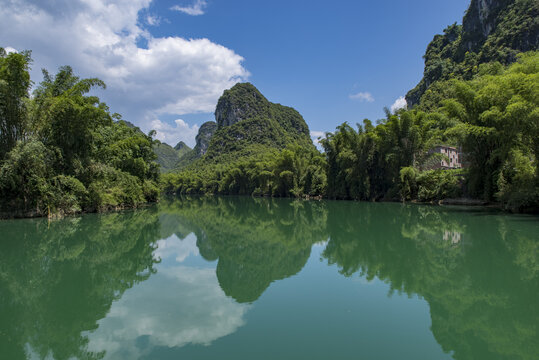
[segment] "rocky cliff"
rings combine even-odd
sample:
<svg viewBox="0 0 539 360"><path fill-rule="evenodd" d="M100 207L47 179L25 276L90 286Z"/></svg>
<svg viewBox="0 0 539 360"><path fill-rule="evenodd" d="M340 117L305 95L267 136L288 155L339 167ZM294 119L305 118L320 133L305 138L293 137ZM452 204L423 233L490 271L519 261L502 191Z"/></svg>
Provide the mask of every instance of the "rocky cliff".
<svg viewBox="0 0 539 360"><path fill-rule="evenodd" d="M200 128L198 133L196 137L196 144L193 150L196 156L199 157L203 156L207 152L210 142L210 141L214 134L217 129L217 123L210 121L203 124Z"/></svg>
<svg viewBox="0 0 539 360"><path fill-rule="evenodd" d="M272 103L263 96L256 87L249 83L240 83L225 91L219 100L215 112L215 116L217 124L217 129L206 154L212 159L226 153L246 151L247 148L258 147L258 151L264 147L281 149L292 143L296 143L313 147L308 127L303 118L295 109L278 104Z"/></svg>
<svg viewBox="0 0 539 360"><path fill-rule="evenodd" d="M215 117L218 127L230 126L240 121L259 116L269 115L270 109L270 103L251 83L240 83L230 89L225 91L218 101L215 112Z"/></svg>
<svg viewBox="0 0 539 360"><path fill-rule="evenodd" d="M492 62L499 62L503 64L509 64L515 61L519 53L538 49L539 43L539 0L472 0L461 25L452 25L446 28L443 35L436 35L433 40L428 46L424 57L425 61L424 77L419 84L405 96L409 107L419 104L422 96L434 82L453 78L470 79L477 71L480 64Z"/></svg>
<svg viewBox="0 0 539 360"><path fill-rule="evenodd" d="M214 163L232 161L255 154L260 154L277 149L282 149L291 144L314 147L311 140L308 127L303 118L297 111L292 108L269 102L256 87L249 83L240 83L225 91L218 101L215 112L215 121L205 122L200 128L196 140L196 145L192 151L184 156L178 164L175 170L181 170L197 161Z"/></svg>
<svg viewBox="0 0 539 360"><path fill-rule="evenodd" d="M500 13L510 5L516 1L514 0L472 0L472 1L463 19L463 32L462 47L468 51L478 52L489 35L493 33L501 19Z"/></svg>
<svg viewBox="0 0 539 360"><path fill-rule="evenodd" d="M217 129L217 124L212 121L208 121L201 125L201 126L196 137L196 144L194 148L187 151L185 153L176 164L175 169L177 171L182 169L188 166L205 155L209 147L210 142L214 134Z"/></svg>

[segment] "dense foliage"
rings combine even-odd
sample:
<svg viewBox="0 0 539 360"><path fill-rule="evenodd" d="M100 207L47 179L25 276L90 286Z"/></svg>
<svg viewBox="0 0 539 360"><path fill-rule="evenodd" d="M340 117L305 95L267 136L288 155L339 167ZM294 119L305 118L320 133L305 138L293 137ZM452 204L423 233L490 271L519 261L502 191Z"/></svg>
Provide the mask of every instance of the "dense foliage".
<svg viewBox="0 0 539 360"><path fill-rule="evenodd" d="M158 165L153 162L155 155L152 149L153 139L119 120L118 114L111 115L107 106L96 97L87 95L93 87L106 87L100 79L81 79L75 76L69 66L61 67L54 77L44 70L44 80L35 90L31 98L29 94L30 88L29 66L31 61L29 53L7 53L0 48L0 212L9 211L11 216L38 216L50 214L69 214L85 211L100 211L112 208L134 207L146 202L156 200L158 196Z"/></svg>
<svg viewBox="0 0 539 360"><path fill-rule="evenodd" d="M175 169L184 157L192 152L192 149L188 147L185 143L181 142L174 147L156 140L153 145L153 149L156 155L156 161L160 166L161 173L165 173Z"/></svg>
<svg viewBox="0 0 539 360"><path fill-rule="evenodd" d="M319 196L324 194L326 185L325 162L323 155L312 147L304 147L297 145L290 146L281 151L275 150L269 150L266 146L249 146L248 152L231 154L227 157L222 157L219 162L201 161L196 163L191 167L177 174L166 174L162 176L162 185L166 193L173 194L177 193L188 194L230 194L268 196Z"/></svg>
<svg viewBox="0 0 539 360"><path fill-rule="evenodd" d="M539 53L531 52L519 56L518 62L506 69L498 63L481 65L477 76L468 81L452 79L441 83L427 91L418 107L390 114L375 127L367 120L356 131L347 124L340 125L335 132L322 141L328 160L328 196L333 198L367 200L396 199L429 201L462 195L463 188L469 196L490 201L499 199L508 209L523 210L539 207L539 175L538 170L539 148ZM440 144L462 146L467 166L467 170L430 170L429 164L434 155L429 154L429 149Z"/></svg>
<svg viewBox="0 0 539 360"><path fill-rule="evenodd" d="M535 0L498 0L487 2L472 0L471 4L464 17L462 25L453 24L445 29L443 35L436 35L428 46L424 56L425 62L424 76L418 85L407 94L406 98L409 105L415 105L419 103L423 95L431 86L439 81L458 79L470 80L479 70L481 64L495 62L499 62L505 65L512 63L516 60L519 53L537 49L539 45L539 3Z"/></svg>
<svg viewBox="0 0 539 360"><path fill-rule="evenodd" d="M236 84L232 89L226 90L218 102L215 114L217 123L207 122L201 129L211 125L211 137L199 135L193 156L188 155L184 159L192 159L194 162L179 173L162 176L162 185L166 193L201 194L232 194L266 196L319 196L324 194L326 185L325 163L323 155L313 146L306 123L300 114L292 108L269 102L252 84Z"/></svg>
<svg viewBox="0 0 539 360"><path fill-rule="evenodd" d="M308 126L296 109L269 102L251 83L241 83L224 92L216 107L215 120L201 125L194 150L180 144L175 148L154 140L132 125L109 113L109 108L96 97L87 95L93 87L105 87L99 79L78 79L70 67L63 67L55 77L44 71L44 80L30 97L31 82L28 72L31 61L29 53L0 53L0 211L22 216L93 211L135 206L158 199L159 164L164 173L160 179L161 190L169 194L228 194L287 197L326 197L335 199L413 201L433 202L445 199L463 197L501 203L507 210L536 212L539 208L539 52L523 50L537 50L539 8L536 2L525 0L478 2L473 0L462 25L452 25L434 39L427 49L425 78L411 93L413 108L386 114L386 118L374 123L367 119L355 129L346 122L320 140L324 153L317 150L310 139ZM442 170L433 165L447 158L430 150L439 145L455 147L462 151L464 169Z"/></svg>
<svg viewBox="0 0 539 360"><path fill-rule="evenodd" d="M161 184L166 193L208 194L235 194L265 196L324 196L335 199L413 201L429 202L452 198L467 197L489 202L496 201L513 211L526 211L539 209L539 176L538 172L539 140L539 52L529 52L518 55L518 61L507 68L497 62L479 65L476 75L469 80L450 79L436 82L423 96L419 105L410 110L402 109L393 114L387 111L387 117L374 124L366 119L356 130L345 122L320 141L325 153L320 153L305 138L292 138L299 133L283 127L276 116L258 114L271 106L256 106L250 103L258 96L247 96L247 106L234 96L235 107L224 106L227 110L242 115L231 118L216 110L217 121L231 123L220 127L211 138L208 150L205 155L181 172L164 176ZM462 150L464 169L442 170L432 165L445 159L444 155L430 151L439 144L453 146ZM258 109L255 117L243 119L246 111L241 108Z"/></svg>

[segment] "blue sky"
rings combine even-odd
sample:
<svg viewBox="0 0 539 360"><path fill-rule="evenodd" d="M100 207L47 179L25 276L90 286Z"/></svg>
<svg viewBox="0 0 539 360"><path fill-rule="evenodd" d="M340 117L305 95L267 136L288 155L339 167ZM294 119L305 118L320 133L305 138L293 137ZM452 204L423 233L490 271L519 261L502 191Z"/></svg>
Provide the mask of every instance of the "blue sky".
<svg viewBox="0 0 539 360"><path fill-rule="evenodd" d="M390 107L421 79L423 68L423 54L428 43L449 24L461 21L470 0L362 1L273 0L269 1L217 0L18 0L0 8L0 46L21 50L32 49L34 61L32 77L39 82L41 66L52 70L64 64L72 65L79 75L101 77L109 85L107 91L98 93L110 107L145 130L157 128L160 139L172 144L181 139L192 145L199 124L213 119L213 110L219 94L238 81L250 81L271 101L294 107L303 115L311 130L316 132L331 131L344 120L354 124L365 118L375 120L383 116L383 106Z"/></svg>

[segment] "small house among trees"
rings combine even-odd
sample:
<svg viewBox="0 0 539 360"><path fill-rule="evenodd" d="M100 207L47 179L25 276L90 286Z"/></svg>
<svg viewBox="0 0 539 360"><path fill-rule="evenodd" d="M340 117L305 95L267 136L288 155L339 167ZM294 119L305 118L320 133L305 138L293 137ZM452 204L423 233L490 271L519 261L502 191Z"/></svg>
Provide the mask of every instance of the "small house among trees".
<svg viewBox="0 0 539 360"><path fill-rule="evenodd" d="M431 169L459 169L463 167L462 154L460 150L455 147L441 145L435 147L431 149L429 153L434 154L432 153L444 155L441 159L432 164Z"/></svg>

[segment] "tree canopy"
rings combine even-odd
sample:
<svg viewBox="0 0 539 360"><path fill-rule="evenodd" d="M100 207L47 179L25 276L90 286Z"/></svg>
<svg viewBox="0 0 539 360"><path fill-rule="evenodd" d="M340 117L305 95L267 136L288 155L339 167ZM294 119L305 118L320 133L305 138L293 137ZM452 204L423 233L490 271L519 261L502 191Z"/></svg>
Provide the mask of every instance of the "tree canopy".
<svg viewBox="0 0 539 360"><path fill-rule="evenodd" d="M29 94L31 82L29 77L30 53L7 53L2 48L0 56L0 211L10 216L38 216L56 214L71 214L83 211L100 211L112 208L133 207L149 201L155 201L158 196L158 165L154 163L153 139L119 121L120 115L109 113L109 108L95 96L89 94L94 87L106 88L100 79L79 79L69 66L61 67L55 76L43 70L44 79L35 89L33 95Z"/></svg>

